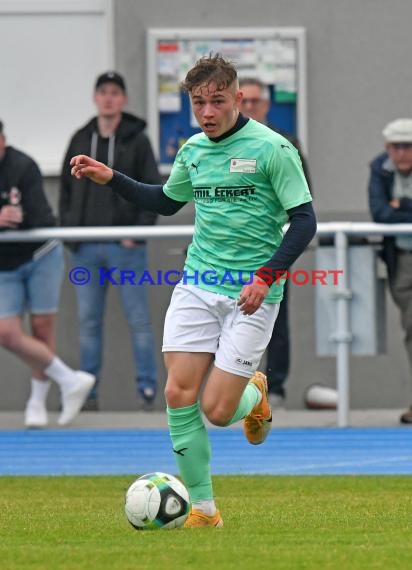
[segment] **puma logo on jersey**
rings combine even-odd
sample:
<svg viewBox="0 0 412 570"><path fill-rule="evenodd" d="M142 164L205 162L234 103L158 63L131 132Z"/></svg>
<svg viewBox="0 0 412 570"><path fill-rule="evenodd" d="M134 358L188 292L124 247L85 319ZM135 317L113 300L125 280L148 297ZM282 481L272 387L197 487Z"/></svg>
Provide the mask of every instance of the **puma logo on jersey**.
<svg viewBox="0 0 412 570"><path fill-rule="evenodd" d="M179 450L177 450L173 449L173 452L181 456L184 456L184 453L182 453L188 449L189 448L183 448Z"/></svg>
<svg viewBox="0 0 412 570"><path fill-rule="evenodd" d="M196 174L198 174L198 169L200 162L200 161L196 164L192 162L191 165L191 167L196 170Z"/></svg>

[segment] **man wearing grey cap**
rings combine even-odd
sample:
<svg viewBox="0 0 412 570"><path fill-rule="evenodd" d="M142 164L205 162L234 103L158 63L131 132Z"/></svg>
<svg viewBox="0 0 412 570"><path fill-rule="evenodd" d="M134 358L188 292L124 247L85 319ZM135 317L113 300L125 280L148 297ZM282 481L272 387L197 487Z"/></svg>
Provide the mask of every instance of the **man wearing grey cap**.
<svg viewBox="0 0 412 570"><path fill-rule="evenodd" d="M385 141L386 151L374 159L370 165L369 192L369 200L370 210L374 221L378 223L412 223L412 118L402 118L390 122L384 129L382 133ZM390 290L393 298L400 311L402 326L405 332L405 344L412 372L412 235L399 235L384 237L383 258L387 265ZM412 405L400 418L401 423L412 424ZM412 402L412 380L410 386L410 402Z"/></svg>

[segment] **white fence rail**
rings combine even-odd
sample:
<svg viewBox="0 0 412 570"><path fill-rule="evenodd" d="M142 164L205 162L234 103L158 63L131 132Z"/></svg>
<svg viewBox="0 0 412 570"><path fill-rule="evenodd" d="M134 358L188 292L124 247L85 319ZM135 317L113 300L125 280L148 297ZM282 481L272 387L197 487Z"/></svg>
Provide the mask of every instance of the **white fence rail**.
<svg viewBox="0 0 412 570"><path fill-rule="evenodd" d="M193 225L174 225L172 226L149 226L85 227L49 228L29 230L9 231L0 232L0 241L16 242L21 241L39 241L52 238L56 238L66 241L109 241L115 239L138 238L175 238L191 236L193 232ZM412 224L379 224L364 222L329 222L317 224L317 235L335 235L342 232L346 235L366 236L412 234Z"/></svg>
<svg viewBox="0 0 412 570"><path fill-rule="evenodd" d="M330 222L317 224L317 236L333 236L334 240L336 259L336 267L344 271L337 285L336 296L337 331L334 335L337 344L336 363L336 377L338 396L337 423L338 427L347 427L349 423L349 368L351 335L349 313L351 299L348 293L349 286L347 278L348 272L348 236L354 236L361 237L391 235L412 234L412 224L379 224L363 222ZM0 242L39 241L54 238L66 241L108 241L128 238L141 239L157 239L186 237L193 235L193 225L188 225L174 226L153 226L95 227L51 228L28 230L0 232Z"/></svg>

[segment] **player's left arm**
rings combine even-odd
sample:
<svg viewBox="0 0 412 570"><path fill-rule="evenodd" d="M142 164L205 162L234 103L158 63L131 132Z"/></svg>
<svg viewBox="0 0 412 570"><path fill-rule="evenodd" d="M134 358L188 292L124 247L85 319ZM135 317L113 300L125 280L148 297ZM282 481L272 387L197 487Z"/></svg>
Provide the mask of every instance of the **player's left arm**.
<svg viewBox="0 0 412 570"><path fill-rule="evenodd" d="M316 217L311 202L306 202L287 211L290 223L289 227L278 249L267 263L256 271L253 283L243 286L238 303L243 313L251 315L260 307L269 290L270 285L278 279L284 278L287 270L302 253L315 235L317 226L316 221Z"/></svg>
<svg viewBox="0 0 412 570"><path fill-rule="evenodd" d="M279 201L288 215L290 225L278 249L265 265L270 271L273 277L277 277L276 271L286 271L303 252L316 233L316 217L311 203L312 199L302 167L298 152L292 145L283 139L274 148L268 160L267 169L274 190ZM257 273L262 273L261 268Z"/></svg>
<svg viewBox="0 0 412 570"><path fill-rule="evenodd" d="M316 232L317 225L315 213L311 202L308 202L287 210L290 224L278 249L267 263L255 272L267 285L271 285L275 280L279 279L299 257L313 238Z"/></svg>
<svg viewBox="0 0 412 570"><path fill-rule="evenodd" d="M311 197L296 148L282 138L274 148L267 164L267 173L279 201L288 215L290 225L284 237L280 246L270 259L260 268L256 272L253 283L243 286L238 303L243 313L252 314L258 309L269 291L269 287L279 276L281 272L285 272L301 254L310 242L316 232L316 217L311 202Z"/></svg>

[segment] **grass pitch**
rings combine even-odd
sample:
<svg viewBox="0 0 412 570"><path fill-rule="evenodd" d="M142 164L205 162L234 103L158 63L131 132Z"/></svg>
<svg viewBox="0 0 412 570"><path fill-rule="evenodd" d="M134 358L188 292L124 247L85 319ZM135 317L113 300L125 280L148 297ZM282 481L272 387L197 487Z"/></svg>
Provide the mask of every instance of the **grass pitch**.
<svg viewBox="0 0 412 570"><path fill-rule="evenodd" d="M311 570L406 569L412 566L412 478L407 476L307 477L302 476L286 477L267 476L215 477L214 483L217 502L226 524L223 529L195 529L163 531L135 531L126 520L123 509L125 491L134 479L133 475L107 477L0 477L0 567L4 570L158 570L232 570L306 569Z"/></svg>

